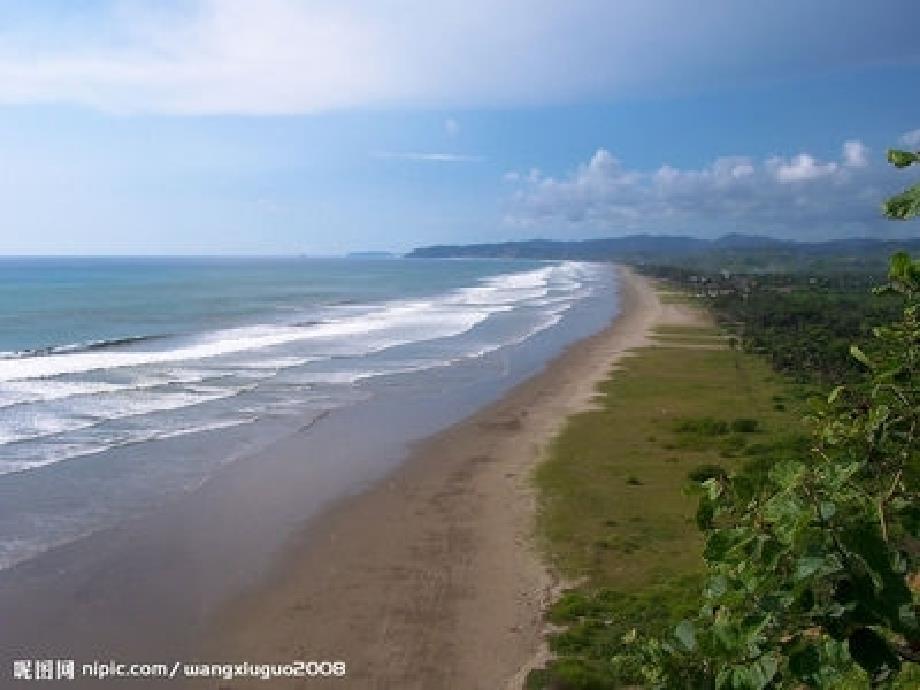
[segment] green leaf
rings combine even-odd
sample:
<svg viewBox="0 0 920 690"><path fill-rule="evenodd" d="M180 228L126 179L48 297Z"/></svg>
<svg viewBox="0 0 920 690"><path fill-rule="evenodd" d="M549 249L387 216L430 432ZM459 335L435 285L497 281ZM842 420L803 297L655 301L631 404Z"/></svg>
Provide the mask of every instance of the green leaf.
<svg viewBox="0 0 920 690"><path fill-rule="evenodd" d="M889 149L887 152L887 160L893 165L898 168L904 168L920 161L920 155L909 151L894 149Z"/></svg>
<svg viewBox="0 0 920 690"><path fill-rule="evenodd" d="M861 363L867 367L871 369L872 365L868 358L865 354L859 347L855 345L851 345L850 350L850 354Z"/></svg>
<svg viewBox="0 0 920 690"><path fill-rule="evenodd" d="M802 679L809 679L819 672L821 664L821 660L819 650L812 644L805 642L800 642L793 649L789 655L789 670L796 677Z"/></svg>
<svg viewBox="0 0 920 690"><path fill-rule="evenodd" d="M760 690L767 687L775 672L775 663L759 660L751 664L722 668L717 675L715 687L719 690Z"/></svg>
<svg viewBox="0 0 920 690"><path fill-rule="evenodd" d="M836 511L836 506L833 502L827 501L821 501L819 508L819 515L823 521L828 521L835 515Z"/></svg>
<svg viewBox="0 0 920 690"><path fill-rule="evenodd" d="M883 539L877 526L873 524L858 524L851 526L839 535L841 542L849 553L849 558L853 563L851 570L851 588L849 597L837 599L842 603L857 603L866 625L874 625L883 623L897 632L917 634L917 629L903 629L899 610L901 606L912 601L912 596L903 575L896 571L889 546Z"/></svg>
<svg viewBox="0 0 920 690"><path fill-rule="evenodd" d="M897 220L906 220L920 215L920 185L916 185L900 193L889 198L884 202L883 207L884 214L890 218Z"/></svg>
<svg viewBox="0 0 920 690"><path fill-rule="evenodd" d="M686 650L691 652L695 650L697 645L694 625L690 621L685 619L680 622L675 628L674 633L676 637Z"/></svg>
<svg viewBox="0 0 920 690"><path fill-rule="evenodd" d="M776 674L778 669L778 663L776 657L772 655L766 655L759 660L759 663L765 680L765 684L772 680Z"/></svg>
<svg viewBox="0 0 920 690"><path fill-rule="evenodd" d="M891 256L889 262L889 276L892 278L900 278L906 276L909 272L913 264L911 256L906 251L899 251Z"/></svg>
<svg viewBox="0 0 920 690"><path fill-rule="evenodd" d="M724 529L710 534L706 542L704 549L704 557L707 561L712 562L720 561L724 559L733 544L733 539Z"/></svg>
<svg viewBox="0 0 920 690"><path fill-rule="evenodd" d="M801 580L811 576L821 569L825 562L824 557L805 557L798 559L796 565L795 580Z"/></svg>
<svg viewBox="0 0 920 690"><path fill-rule="evenodd" d="M707 495L710 500L716 500L722 493L722 482L717 478L711 478L704 481L701 485L706 491Z"/></svg>
<svg viewBox="0 0 920 690"><path fill-rule="evenodd" d="M728 589L728 582L724 575L718 575L710 579L707 586L707 592L710 598L714 598L717 599L725 595Z"/></svg>
<svg viewBox="0 0 920 690"><path fill-rule="evenodd" d="M916 290L919 282L920 284L920 262L914 261L907 252L901 251L896 253L891 257L889 267L889 278L893 281L895 289L905 289ZM885 337L883 332L880 330L876 337Z"/></svg>
<svg viewBox="0 0 920 690"><path fill-rule="evenodd" d="M900 660L885 639L874 630L870 628L860 628L853 632L848 638L850 655L861 667L875 679L883 680L900 669Z"/></svg>

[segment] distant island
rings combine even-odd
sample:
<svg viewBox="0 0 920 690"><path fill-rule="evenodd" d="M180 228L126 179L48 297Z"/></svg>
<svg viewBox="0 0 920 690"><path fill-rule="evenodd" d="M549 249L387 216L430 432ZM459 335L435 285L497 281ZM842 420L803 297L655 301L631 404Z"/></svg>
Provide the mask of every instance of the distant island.
<svg viewBox="0 0 920 690"><path fill-rule="evenodd" d="M716 239L704 239L687 236L641 235L572 241L538 239L488 244L442 245L417 248L407 254L407 258L513 258L555 260L614 260L637 265L652 265L676 261L701 268L725 268L748 271L820 270L884 270L890 255L897 250L920 251L920 238L889 240L869 238L836 239L820 242L801 242L733 233Z"/></svg>

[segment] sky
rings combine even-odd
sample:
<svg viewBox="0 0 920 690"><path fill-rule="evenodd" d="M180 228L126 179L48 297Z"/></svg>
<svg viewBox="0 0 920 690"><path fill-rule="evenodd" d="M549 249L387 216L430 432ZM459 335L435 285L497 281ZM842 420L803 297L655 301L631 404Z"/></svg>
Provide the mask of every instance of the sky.
<svg viewBox="0 0 920 690"><path fill-rule="evenodd" d="M920 223L885 221L879 214L881 200L917 179L917 172L892 170L884 160L888 146L920 148L920 4L914 0L695 0L336 0L0 0L0 254L330 254L366 250L404 251L419 245L502 241L539 237L575 239L646 233L714 237L734 231L811 241L835 237L920 237Z"/></svg>

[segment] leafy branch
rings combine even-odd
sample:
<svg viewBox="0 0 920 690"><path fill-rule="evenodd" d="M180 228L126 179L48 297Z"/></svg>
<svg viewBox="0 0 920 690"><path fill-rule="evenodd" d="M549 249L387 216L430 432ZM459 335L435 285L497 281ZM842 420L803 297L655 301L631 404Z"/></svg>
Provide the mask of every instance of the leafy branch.
<svg viewBox="0 0 920 690"><path fill-rule="evenodd" d="M910 187L903 192L886 200L883 205L883 211L887 217L898 220L905 220L920 215L920 183ZM905 168L920 163L920 153L894 149L890 149L887 154L888 161L897 168Z"/></svg>
<svg viewBox="0 0 920 690"><path fill-rule="evenodd" d="M850 353L865 368L864 380L837 387L816 407L813 419L815 446L809 454L775 464L758 487L742 475L707 478L701 503L708 577L697 616L681 621L666 639L636 639L626 657L640 661L647 684L657 688L703 688L757 690L764 688L836 687L859 670L873 688L892 683L905 664L920 657L920 626L917 603L920 553L920 452L916 431L920 418L920 262L901 252L891 258L887 290L905 297L901 318L874 330L875 340L869 354L854 346ZM902 220L920 215L920 184L886 201L885 215ZM920 163L919 153L891 150L887 159L900 169Z"/></svg>

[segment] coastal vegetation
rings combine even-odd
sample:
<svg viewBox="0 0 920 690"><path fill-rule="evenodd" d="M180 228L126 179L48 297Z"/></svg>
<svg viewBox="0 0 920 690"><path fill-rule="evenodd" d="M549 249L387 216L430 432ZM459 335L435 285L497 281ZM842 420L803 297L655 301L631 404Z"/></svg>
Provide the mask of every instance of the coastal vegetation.
<svg viewBox="0 0 920 690"><path fill-rule="evenodd" d="M693 344L706 335L726 335L726 349L657 346L641 350L602 388L601 408L572 419L536 478L542 495L541 532L557 569L580 582L553 607L549 619L561 627L550 639L557 660L530 675L531 687L602 689L629 686L705 689L917 687L920 682L920 626L917 619L920 543L920 263L901 251L891 258L887 281L871 302L826 289L815 275L789 290L773 290L769 301L753 277L728 288L697 277L688 295L712 306L724 329L714 334L694 333ZM920 215L920 185L886 201L885 214L900 220ZM892 151L888 159L899 168L920 162L917 153ZM675 469L691 460L700 463L686 474ZM824 389L804 404L809 390Z"/></svg>
<svg viewBox="0 0 920 690"><path fill-rule="evenodd" d="M641 665L618 658L642 637L666 634L679 620L696 612L705 569L698 503L701 494L695 483L742 472L761 477L770 459L794 455L807 448L808 438L800 414L808 389L784 380L763 357L731 349L718 326L708 325L659 328L651 345L637 350L600 386L597 408L572 417L535 477L542 497L537 529L554 566L568 581L578 583L551 609L548 619L561 630L551 638L551 649L559 658L554 664L531 675L530 688L611 688L642 681Z"/></svg>
<svg viewBox="0 0 920 690"><path fill-rule="evenodd" d="M830 386L860 378L866 368L850 354L851 344L868 341L875 326L895 321L903 309L904 296L896 292L879 293L873 290L886 284L884 276L852 274L830 275L799 273L762 276L743 274L699 272L679 267L656 266L644 268L645 273L661 278L705 305L723 327L744 350L765 355L775 369L790 376L799 382Z"/></svg>
<svg viewBox="0 0 920 690"><path fill-rule="evenodd" d="M888 240L866 238L829 240L822 242L802 242L734 233L715 239L684 236L642 235L572 241L546 240L542 239L488 244L434 246L418 248L408 254L407 258L515 258L557 260L619 261L640 267L656 265L678 266L698 271L718 271L722 269L755 275L776 275L811 271L825 275L854 273L884 275L889 257L897 250L920 251L920 239Z"/></svg>

